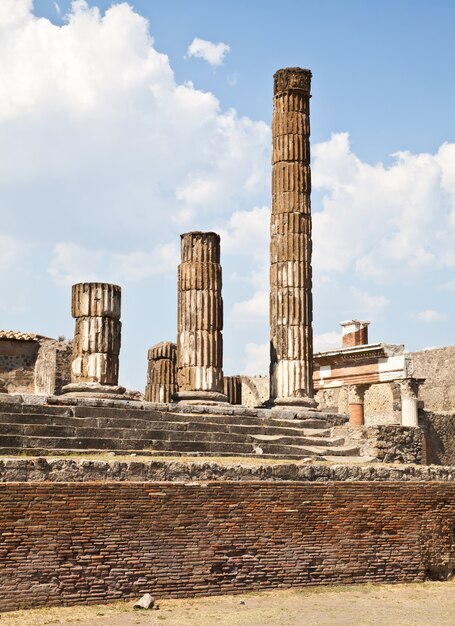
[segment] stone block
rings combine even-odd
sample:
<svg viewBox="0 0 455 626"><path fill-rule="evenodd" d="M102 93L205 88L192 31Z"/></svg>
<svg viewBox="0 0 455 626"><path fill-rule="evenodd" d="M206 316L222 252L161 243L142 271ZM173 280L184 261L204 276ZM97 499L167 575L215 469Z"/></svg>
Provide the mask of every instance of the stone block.
<svg viewBox="0 0 455 626"><path fill-rule="evenodd" d="M120 319L121 298L121 288L116 285L104 283L79 283L72 286L72 315L74 318L83 317L97 317L101 316L116 319Z"/></svg>
<svg viewBox="0 0 455 626"><path fill-rule="evenodd" d="M78 317L76 320L73 350L75 354L90 353L100 353L119 354L121 341L121 322L117 319L106 317Z"/></svg>
<svg viewBox="0 0 455 626"><path fill-rule="evenodd" d="M211 290L219 292L222 286L222 279L221 268L219 264L215 263L183 262L178 266L178 285L179 291L196 290Z"/></svg>

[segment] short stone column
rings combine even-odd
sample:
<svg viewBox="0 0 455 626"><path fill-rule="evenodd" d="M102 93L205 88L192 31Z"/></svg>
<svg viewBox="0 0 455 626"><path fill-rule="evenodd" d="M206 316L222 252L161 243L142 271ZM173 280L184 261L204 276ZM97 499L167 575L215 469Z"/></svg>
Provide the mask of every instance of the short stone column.
<svg viewBox="0 0 455 626"><path fill-rule="evenodd" d="M181 235L181 262L178 269L178 322L177 345L177 378L178 392L175 398L180 401L193 403L224 402L229 401L223 392L223 355L222 332L223 325L222 276L220 261L220 237L217 233L196 231Z"/></svg>
<svg viewBox="0 0 455 626"><path fill-rule="evenodd" d="M311 70L299 68L285 68L277 71L274 76L274 97L272 127L272 206L270 226L270 347L271 351L270 372L270 401L274 404L316 408L317 404L313 397L312 268L311 264L312 248L310 142L310 103Z"/></svg>
<svg viewBox="0 0 455 626"><path fill-rule="evenodd" d="M146 401L161 403L170 403L174 394L177 392L176 356L177 348L176 344L171 342L161 342L151 347L148 351L148 362L147 383L145 393L145 397Z"/></svg>
<svg viewBox="0 0 455 626"><path fill-rule="evenodd" d="M240 376L232 376L226 377L225 375L224 380L224 393L228 398L230 404L235 405L242 405L242 381Z"/></svg>
<svg viewBox="0 0 455 626"><path fill-rule="evenodd" d="M79 283L72 286L72 316L76 319L71 370L71 384L64 387L62 391L66 393L76 392L89 393L123 393L126 389L118 386L119 364L119 356L121 340L121 324L120 319L121 297L121 288L116 285L104 283Z"/></svg>
<svg viewBox="0 0 455 626"><path fill-rule="evenodd" d="M348 398L349 426L356 427L364 426L365 421L364 416L364 398L365 392L370 385L355 384L347 386Z"/></svg>
<svg viewBox="0 0 455 626"><path fill-rule="evenodd" d="M403 426L416 427L418 426L418 389L420 384L424 382L425 379L421 379L410 377L398 381L400 386L401 396L402 418L401 422Z"/></svg>

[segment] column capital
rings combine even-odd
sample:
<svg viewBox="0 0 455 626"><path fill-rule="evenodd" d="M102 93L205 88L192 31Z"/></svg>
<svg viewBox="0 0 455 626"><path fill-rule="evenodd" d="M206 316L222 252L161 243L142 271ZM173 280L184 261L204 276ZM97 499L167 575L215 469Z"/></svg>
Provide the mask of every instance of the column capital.
<svg viewBox="0 0 455 626"><path fill-rule="evenodd" d="M364 397L366 390L371 386L368 384L351 384L346 386L348 394L348 404L364 404Z"/></svg>
<svg viewBox="0 0 455 626"><path fill-rule="evenodd" d="M274 75L274 95L279 95L280 93L295 90L303 92L309 96L310 96L312 72L308 69L296 67L287 68L279 69Z"/></svg>
<svg viewBox="0 0 455 626"><path fill-rule="evenodd" d="M425 381L425 378L406 377L396 382L399 382L402 397L417 399L419 386Z"/></svg>

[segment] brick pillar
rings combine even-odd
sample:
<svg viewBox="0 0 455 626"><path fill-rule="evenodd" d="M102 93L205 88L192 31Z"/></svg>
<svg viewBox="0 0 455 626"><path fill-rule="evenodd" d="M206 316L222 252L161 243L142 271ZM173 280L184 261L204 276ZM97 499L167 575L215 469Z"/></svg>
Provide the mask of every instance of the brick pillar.
<svg viewBox="0 0 455 626"><path fill-rule="evenodd" d="M224 377L224 393L228 398L230 404L235 405L242 405L242 382L240 376L231 376L229 377Z"/></svg>
<svg viewBox="0 0 455 626"><path fill-rule="evenodd" d="M229 401L223 392L223 375L222 366L223 356L222 333L223 324L222 275L220 260L220 236L212 232L191 232L181 235L181 262L178 269L178 324L177 347L177 376L178 392L175 399L192 403L225 402Z"/></svg>
<svg viewBox="0 0 455 626"><path fill-rule="evenodd" d="M119 356L121 337L120 309L121 305L121 288L116 285L101 283L79 283L72 286L72 316L76 319L71 370L71 384L64 387L62 391L66 393L74 392L89 393L123 393L125 389L118 386Z"/></svg>
<svg viewBox="0 0 455 626"><path fill-rule="evenodd" d="M401 422L403 426L418 427L418 391L419 385L423 383L425 379L409 377L399 381L401 393L402 419Z"/></svg>
<svg viewBox="0 0 455 626"><path fill-rule="evenodd" d="M340 322L342 329L342 347L345 348L368 344L368 328L370 321L350 320L348 321Z"/></svg>
<svg viewBox="0 0 455 626"><path fill-rule="evenodd" d="M175 343L169 342L161 342L151 347L148 351L148 362L147 383L145 393L145 397L146 401L161 403L168 403L172 401L172 397L177 391L176 360L176 353L177 347Z"/></svg>
<svg viewBox="0 0 455 626"><path fill-rule="evenodd" d="M313 395L312 279L311 255L312 251L311 228L311 207L310 134L309 107L311 80L311 71L299 68L285 68L277 71L274 76L274 103L272 125L272 211L270 227L271 236L270 299L271 351L270 376L270 399L274 404L316 407Z"/></svg>
<svg viewBox="0 0 455 626"><path fill-rule="evenodd" d="M349 425L352 427L364 426L365 421L364 418L364 395L369 385L348 385L347 389L348 391L348 399Z"/></svg>

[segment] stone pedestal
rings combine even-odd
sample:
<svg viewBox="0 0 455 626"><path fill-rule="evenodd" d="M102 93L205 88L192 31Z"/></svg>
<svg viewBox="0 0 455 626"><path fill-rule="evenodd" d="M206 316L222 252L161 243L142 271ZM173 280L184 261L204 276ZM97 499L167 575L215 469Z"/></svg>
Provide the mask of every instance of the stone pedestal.
<svg viewBox="0 0 455 626"><path fill-rule="evenodd" d="M350 385L347 387L348 393L348 399L349 425L352 427L357 427L364 426L365 422L364 415L364 395L369 385Z"/></svg>
<svg viewBox="0 0 455 626"><path fill-rule="evenodd" d="M121 338L120 308L121 304L121 288L116 285L101 283L80 283L72 286L72 316L76 319L71 370L71 384L64 387L62 391L67 394L99 395L102 397L117 396L126 390L118 385L119 357Z"/></svg>
<svg viewBox="0 0 455 626"><path fill-rule="evenodd" d="M403 426L416 427L418 426L418 389L420 384L423 383L425 379L419 379L417 378L409 377L399 381L401 396L402 418L401 422Z"/></svg>
<svg viewBox="0 0 455 626"><path fill-rule="evenodd" d="M223 392L223 374L222 367L223 355L222 332L223 325L222 278L220 262L220 237L214 232L197 232L181 234L181 262L178 269L178 323L177 346L177 378L178 392L175 397L179 401L192 403L223 402L229 401Z"/></svg>
<svg viewBox="0 0 455 626"><path fill-rule="evenodd" d="M277 71L274 77L274 104L272 126L272 212L270 226L271 237L270 250L271 261L270 274L271 292L270 297L271 355L270 374L270 399L273 404L316 408L313 396L312 277L311 258L312 249L311 232L311 194L309 102L310 98L311 71L299 68L288 68Z"/></svg>
<svg viewBox="0 0 455 626"><path fill-rule="evenodd" d="M145 399L150 402L165 403L171 402L174 395L177 391L177 375L176 371L177 351L177 347L175 343L169 342L161 342L150 348L148 352L148 362L147 383L145 393Z"/></svg>
<svg viewBox="0 0 455 626"><path fill-rule="evenodd" d="M224 377L224 393L228 398L230 404L235 405L242 405L242 381L240 376L231 376L229 377Z"/></svg>

